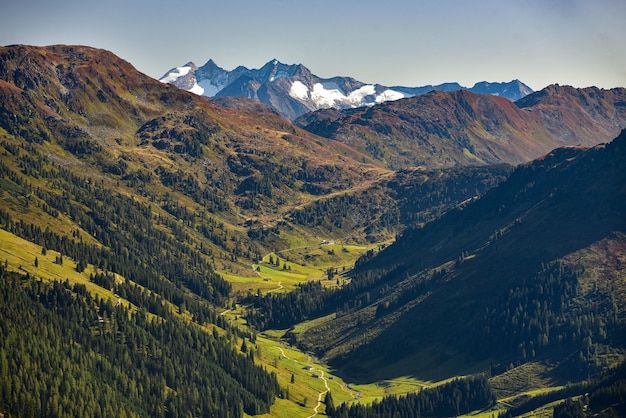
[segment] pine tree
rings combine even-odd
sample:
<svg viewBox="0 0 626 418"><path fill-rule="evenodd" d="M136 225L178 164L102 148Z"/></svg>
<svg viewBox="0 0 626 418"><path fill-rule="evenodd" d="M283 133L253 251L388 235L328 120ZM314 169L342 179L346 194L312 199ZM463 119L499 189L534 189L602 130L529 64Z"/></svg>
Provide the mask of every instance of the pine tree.
<svg viewBox="0 0 626 418"><path fill-rule="evenodd" d="M334 403L331 392L330 390L326 392L326 396L325 397L324 402L326 406L326 415L330 415L334 412L335 406L334 408Z"/></svg>

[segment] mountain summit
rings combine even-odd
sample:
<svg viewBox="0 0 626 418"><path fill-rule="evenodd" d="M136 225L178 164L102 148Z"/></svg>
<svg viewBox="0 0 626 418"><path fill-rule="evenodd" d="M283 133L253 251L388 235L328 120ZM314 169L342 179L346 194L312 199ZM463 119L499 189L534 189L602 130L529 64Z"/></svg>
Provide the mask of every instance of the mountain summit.
<svg viewBox="0 0 626 418"><path fill-rule="evenodd" d="M447 83L434 86L410 87L399 86L389 87L378 84L367 84L349 77L336 77L324 79L312 74L309 69L300 64L287 65L273 59L259 69L250 69L240 66L231 71L224 70L211 59L203 67L198 67L192 62L172 69L159 79L163 82L173 84L182 89L201 95L212 97L240 96L250 98L271 106L284 116L293 119L307 112L328 108L346 109L360 107L423 94L435 90L447 91L464 90L504 97L512 101L517 100L533 92L531 88L518 80L505 83L493 83L481 82L468 89L456 83Z"/></svg>

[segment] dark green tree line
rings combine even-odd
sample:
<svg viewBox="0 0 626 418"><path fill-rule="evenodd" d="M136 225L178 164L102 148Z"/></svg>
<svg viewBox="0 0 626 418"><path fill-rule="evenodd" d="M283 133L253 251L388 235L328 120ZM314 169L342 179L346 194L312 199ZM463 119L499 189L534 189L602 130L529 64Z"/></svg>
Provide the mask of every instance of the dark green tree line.
<svg viewBox="0 0 626 418"><path fill-rule="evenodd" d="M252 414L266 413L280 391L275 376L268 374L249 357L238 354L227 337L209 333L195 324L178 320L174 317L152 319L142 310L132 313L124 307L90 295L83 286L57 282L49 284L7 272L0 270L0 411L11 417L97 416L153 416L157 417L206 416L240 417L243 413Z"/></svg>
<svg viewBox="0 0 626 418"><path fill-rule="evenodd" d="M456 416L476 410L481 410L493 405L496 399L489 385L487 376L481 376L458 379L435 388L423 389L416 393L408 394L404 396L387 396L380 401L375 401L369 406L358 403L350 405L342 404L332 409L331 417L338 418L362 418L405 417L409 418L434 417L445 417Z"/></svg>

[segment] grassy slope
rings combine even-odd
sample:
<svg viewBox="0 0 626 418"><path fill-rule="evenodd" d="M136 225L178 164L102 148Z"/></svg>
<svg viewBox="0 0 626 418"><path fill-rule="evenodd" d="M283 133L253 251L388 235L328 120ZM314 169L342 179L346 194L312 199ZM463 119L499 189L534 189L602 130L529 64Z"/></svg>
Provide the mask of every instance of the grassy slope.
<svg viewBox="0 0 626 418"><path fill-rule="evenodd" d="M68 280L72 283L84 284L89 292L99 297L109 299L117 303L118 299L112 292L97 285L89 280L89 275L97 271L91 264L82 273L76 272L76 262L68 257L64 257L62 266L55 261L60 255L57 251L47 250L46 255L42 255L42 247L18 237L0 228L0 260L8 265L10 271L17 271L30 274L31 276L50 281L63 281ZM120 302L129 305L128 301L121 298ZM38 262L38 266L35 266L35 258ZM118 280L124 280L120 275Z"/></svg>
<svg viewBox="0 0 626 418"><path fill-rule="evenodd" d="M258 354L257 358L259 362L267 367L269 372L277 372L281 386L289 388L290 394L290 400L278 399L269 416L285 417L304 416L309 415L317 399L318 393L323 390L319 379L314 379L309 371L303 369L303 364L314 364L308 356L291 347L287 347L275 339L259 336L255 347ZM7 265L9 270L27 273L32 277L38 278L49 281L68 281L73 284L83 284L92 295L107 299L132 307L127 300L117 298L113 292L99 286L89 280L89 275L97 270L90 264L82 274L76 271L76 263L68 257L64 257L62 265L56 263L56 258L60 255L57 251L47 250L46 256L42 254L42 247L20 238L0 228L0 259L2 263ZM343 383L334 379L328 381L334 393L339 394ZM234 321L241 312L234 311L227 314ZM285 359L277 348L284 348L285 354L293 360ZM316 363L315 367L324 370L327 374L329 369ZM296 383L290 384L292 372L295 376ZM307 401L307 407L301 406L306 397ZM245 326L241 320L238 325ZM37 258L38 267L34 265ZM172 306L172 312L177 311ZM125 280L120 276L118 280Z"/></svg>
<svg viewBox="0 0 626 418"><path fill-rule="evenodd" d="M469 365L443 347L434 346L429 349L426 347L414 356L405 359L386 368L381 367L370 370L367 375L367 379L356 383L351 378L347 387L342 372L332 378L336 382L340 383L338 392L333 390L334 400L349 402L357 401L367 403L389 394L403 394L441 383L453 378L469 374L481 372L489 368L489 360L479 364ZM490 381L498 397L498 404L493 410L472 416L491 416L527 398L562 389L566 382L554 375L554 364L539 359L528 363L523 363L501 374L494 376ZM626 252L618 249L626 245L624 237L617 236L612 239L603 240L569 255L566 259L574 259L588 267L584 276L580 278L580 288L590 290L595 285L622 284L617 290L621 294L626 287L626 275L613 267L617 264L626 262ZM300 334L313 327L332 326L334 314L299 324L291 331L296 334ZM279 347L286 350L286 346L277 339L284 335L284 331L269 331L265 333L269 339L259 338L261 346L272 347L274 353L279 352ZM623 357L616 353L608 353L601 358L609 368L617 365ZM538 408L535 412L536 416L549 416L552 408L557 402ZM289 362L278 363L277 369L279 373L293 372L293 367L288 367ZM300 357L300 364L311 364L310 356ZM309 377L306 371L295 369L303 378ZM323 370L327 373L332 371L315 363L315 367ZM278 403L275 415L283 416ZM281 355L275 355L272 359L277 360ZM386 376L396 376L390 380ZM268 364L268 359L264 358L264 362ZM621 255L615 258L616 253Z"/></svg>

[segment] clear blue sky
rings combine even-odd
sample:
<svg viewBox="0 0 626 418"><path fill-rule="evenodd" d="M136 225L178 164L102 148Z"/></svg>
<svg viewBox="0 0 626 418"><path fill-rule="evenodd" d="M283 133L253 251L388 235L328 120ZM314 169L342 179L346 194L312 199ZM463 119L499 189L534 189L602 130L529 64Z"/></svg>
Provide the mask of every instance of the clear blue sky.
<svg viewBox="0 0 626 418"><path fill-rule="evenodd" d="M228 71L239 65L257 69L273 57L287 64L301 63L320 77L351 76L363 82L391 85L417 86L456 81L468 87L479 81L508 81L518 78L536 90L553 83L572 86L626 87L626 0L357 0L328 0L306 1L280 0L189 0L185 1L83 0L6 0L0 8L0 45L21 44L39 45L62 44L82 44L110 50L150 76L158 78L171 68L193 61L200 66L211 58Z"/></svg>

